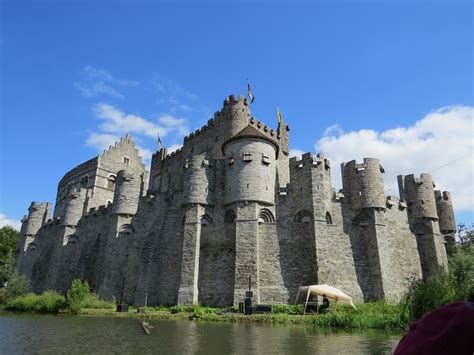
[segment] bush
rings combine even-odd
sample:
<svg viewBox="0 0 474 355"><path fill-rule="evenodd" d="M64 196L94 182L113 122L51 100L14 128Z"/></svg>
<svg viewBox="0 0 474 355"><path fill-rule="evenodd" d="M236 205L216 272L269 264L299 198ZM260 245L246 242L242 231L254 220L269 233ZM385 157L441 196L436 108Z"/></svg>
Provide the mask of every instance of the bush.
<svg viewBox="0 0 474 355"><path fill-rule="evenodd" d="M6 304L5 309L13 311L42 312L56 313L65 308L66 304L65 298L63 296L51 291L46 291L40 295L36 295L32 293L29 293L10 300Z"/></svg>
<svg viewBox="0 0 474 355"><path fill-rule="evenodd" d="M68 291L66 296L67 306L68 310L76 314L83 306L86 300L90 295L90 289L87 281L83 281L76 279L72 281L71 286Z"/></svg>
<svg viewBox="0 0 474 355"><path fill-rule="evenodd" d="M304 305L302 304L293 305L285 304L275 304L277 305L273 305L273 313L278 314L290 314L292 315L303 314Z"/></svg>
<svg viewBox="0 0 474 355"><path fill-rule="evenodd" d="M462 300L466 300L474 296L474 254L469 249L457 248L454 254L449 259L449 272L431 276L427 279L415 281L411 286L401 302L401 309L400 318L403 325L407 327L413 322L417 320L427 313L441 306Z"/></svg>
<svg viewBox="0 0 474 355"><path fill-rule="evenodd" d="M116 307L115 302L109 302L102 299L95 293L90 293L84 300L81 308L96 309L113 309Z"/></svg>
<svg viewBox="0 0 474 355"><path fill-rule="evenodd" d="M7 287L1 289L0 300L0 304L4 304L9 300L25 294L27 293L29 286L29 281L25 275L14 272L10 276Z"/></svg>

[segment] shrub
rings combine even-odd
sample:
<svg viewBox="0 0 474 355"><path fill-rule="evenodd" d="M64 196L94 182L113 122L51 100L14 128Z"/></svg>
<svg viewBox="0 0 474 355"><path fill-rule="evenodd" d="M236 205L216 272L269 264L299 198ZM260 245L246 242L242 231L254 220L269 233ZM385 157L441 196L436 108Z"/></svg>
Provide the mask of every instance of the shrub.
<svg viewBox="0 0 474 355"><path fill-rule="evenodd" d="M74 313L76 313L83 307L84 303L88 296L90 296L90 291L89 286L87 281L83 281L76 279L72 281L71 286L68 291L66 296L67 306L68 310Z"/></svg>
<svg viewBox="0 0 474 355"><path fill-rule="evenodd" d="M82 308L95 309L113 309L116 307L115 302L109 302L100 298L96 293L89 293L91 294L87 295L82 304Z"/></svg>
<svg viewBox="0 0 474 355"><path fill-rule="evenodd" d="M2 289L2 294L0 297L0 304L7 302L9 300L25 294L27 293L29 286L29 280L25 275L14 272L10 276L7 287Z"/></svg>
<svg viewBox="0 0 474 355"><path fill-rule="evenodd" d="M40 312L45 312L56 313L65 308L66 304L65 299L63 296L51 291L46 291L40 295L36 295L32 293L29 293L10 300L6 303L5 309L15 311Z"/></svg>
<svg viewBox="0 0 474 355"><path fill-rule="evenodd" d="M401 302L401 308L400 319L402 324L407 327L413 322L420 318L425 314L441 306L462 300L465 300L474 296L474 254L466 249L458 248L454 254L449 259L449 272L431 276L427 279L415 281L411 286Z"/></svg>

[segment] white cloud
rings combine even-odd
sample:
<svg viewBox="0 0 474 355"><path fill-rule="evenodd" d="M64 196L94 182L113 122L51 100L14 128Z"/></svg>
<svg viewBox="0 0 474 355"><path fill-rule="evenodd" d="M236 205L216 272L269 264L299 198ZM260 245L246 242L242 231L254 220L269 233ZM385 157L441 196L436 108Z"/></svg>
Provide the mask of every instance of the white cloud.
<svg viewBox="0 0 474 355"><path fill-rule="evenodd" d="M99 133L91 133L89 137L87 138L86 143L88 146L96 148L100 151L108 149L109 146L113 146L116 142L120 140L120 137L115 135Z"/></svg>
<svg viewBox="0 0 474 355"><path fill-rule="evenodd" d="M173 152L183 147L182 146L181 144L174 144L167 148L167 150L168 154Z"/></svg>
<svg viewBox="0 0 474 355"><path fill-rule="evenodd" d="M156 137L157 135L164 136L168 133L169 129L158 125L146 119L136 115L130 114L126 114L120 110L111 105L103 103L99 103L94 106L94 111L97 116L105 122L98 127L103 131L110 133L117 133L121 134L128 133L135 133L151 137Z"/></svg>
<svg viewBox="0 0 474 355"><path fill-rule="evenodd" d="M0 213L0 228L5 227L3 226L8 226L12 227L17 230L20 230L21 226L21 222L17 220L13 219L8 219L6 215L2 213Z"/></svg>
<svg viewBox="0 0 474 355"><path fill-rule="evenodd" d="M194 112L199 114L203 114L205 117L209 116L209 110L206 106L199 102L199 97L195 94L184 88L176 82L162 77L156 74L151 82L158 95L157 102L162 105L166 105L166 111L173 114Z"/></svg>
<svg viewBox="0 0 474 355"><path fill-rule="evenodd" d="M152 150L144 146L144 138L147 138L149 143L151 137L153 140L153 150L155 149L156 141L158 135L162 138L173 132L175 137L185 136L189 130L187 120L167 114L158 117L155 122L134 114L127 114L114 106L104 103L99 103L94 106L93 110L96 115L102 122L98 127L98 132L94 132L89 135L86 141L87 146L96 148L99 152L119 141L121 136L129 133L135 136L138 143L136 146L139 151L139 154L147 164L152 156ZM178 149L182 145L173 145L167 149L170 152Z"/></svg>
<svg viewBox="0 0 474 355"><path fill-rule="evenodd" d="M91 83L85 83L77 82L73 84L80 92L82 96L90 98L99 96L104 95L110 96L116 98L122 99L125 97L120 93L118 92L110 86L103 82Z"/></svg>
<svg viewBox="0 0 474 355"><path fill-rule="evenodd" d="M297 149L290 149L289 154L290 157L301 157L305 152L303 150Z"/></svg>
<svg viewBox="0 0 474 355"><path fill-rule="evenodd" d="M178 118L170 115L168 114L164 114L159 118L159 122L170 129L173 129L177 131L180 135L184 136L188 134L189 132L189 128L186 120L182 118Z"/></svg>
<svg viewBox="0 0 474 355"><path fill-rule="evenodd" d="M368 157L378 158L385 169L385 187L388 195L399 195L395 177L401 174L406 175L411 174L430 173L437 184L436 188L451 191L454 206L457 211L465 211L474 210L474 122L474 107L458 106L451 106L442 108L427 115L411 126L395 128L380 132L364 129L359 131L345 132L337 125L329 127L322 138L317 141L315 147L317 151L322 153L330 159L332 164L333 183L336 188L341 188L340 166L341 162Z"/></svg>
<svg viewBox="0 0 474 355"><path fill-rule="evenodd" d="M98 97L103 95L115 98L123 99L124 95L114 88L114 86L125 87L134 87L139 84L137 81L124 79L117 79L105 70L88 65L82 69L82 80L74 83L75 88L85 97L90 98Z"/></svg>

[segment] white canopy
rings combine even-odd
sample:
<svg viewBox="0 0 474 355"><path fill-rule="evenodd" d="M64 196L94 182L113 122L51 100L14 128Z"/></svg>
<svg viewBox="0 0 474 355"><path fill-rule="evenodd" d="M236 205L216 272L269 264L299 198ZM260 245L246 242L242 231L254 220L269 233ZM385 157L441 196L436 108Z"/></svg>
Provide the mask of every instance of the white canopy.
<svg viewBox="0 0 474 355"><path fill-rule="evenodd" d="M327 298L334 299L336 302L340 300L346 301L350 302L351 306L357 309L353 303L352 298L340 290L334 287L324 284L320 285L301 286L298 291L295 301L296 304L298 297L300 293L306 293L305 310L308 302L309 297L311 293L319 295L325 294Z"/></svg>

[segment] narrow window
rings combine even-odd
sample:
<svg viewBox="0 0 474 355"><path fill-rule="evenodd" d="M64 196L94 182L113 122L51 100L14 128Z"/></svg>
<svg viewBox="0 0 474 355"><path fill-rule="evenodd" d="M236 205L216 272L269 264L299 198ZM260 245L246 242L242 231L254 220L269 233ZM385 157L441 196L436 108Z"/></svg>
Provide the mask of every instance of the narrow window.
<svg viewBox="0 0 474 355"><path fill-rule="evenodd" d="M326 212L326 221L328 225L332 225L333 224L331 214L328 212Z"/></svg>
<svg viewBox="0 0 474 355"><path fill-rule="evenodd" d="M131 160L127 157L124 157L123 160L125 164L129 165L130 161Z"/></svg>
<svg viewBox="0 0 474 355"><path fill-rule="evenodd" d="M247 152L243 153L243 161L248 162L252 161L253 159L252 154L250 152Z"/></svg>
<svg viewBox="0 0 474 355"><path fill-rule="evenodd" d="M115 185L116 177L114 175L110 175L107 180L107 187L108 189L113 190L115 189Z"/></svg>
<svg viewBox="0 0 474 355"><path fill-rule="evenodd" d="M266 165L269 165L270 163L270 157L268 155L264 154L262 154L262 163Z"/></svg>

